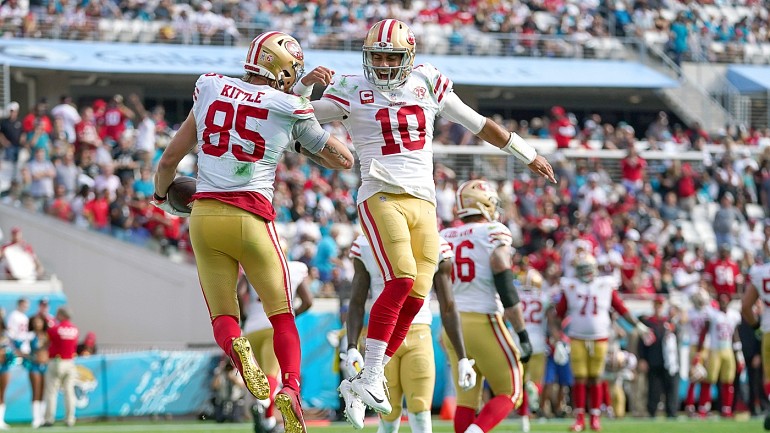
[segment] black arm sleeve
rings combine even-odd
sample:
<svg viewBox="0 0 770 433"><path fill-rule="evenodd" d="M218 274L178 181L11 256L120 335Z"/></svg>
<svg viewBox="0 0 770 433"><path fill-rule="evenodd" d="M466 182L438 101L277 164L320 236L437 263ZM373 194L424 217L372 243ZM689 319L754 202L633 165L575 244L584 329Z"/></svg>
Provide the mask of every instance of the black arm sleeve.
<svg viewBox="0 0 770 433"><path fill-rule="evenodd" d="M514 286L513 282L514 278L512 270L508 269L499 273L494 274L494 282L504 308L515 306L519 301L518 293Z"/></svg>

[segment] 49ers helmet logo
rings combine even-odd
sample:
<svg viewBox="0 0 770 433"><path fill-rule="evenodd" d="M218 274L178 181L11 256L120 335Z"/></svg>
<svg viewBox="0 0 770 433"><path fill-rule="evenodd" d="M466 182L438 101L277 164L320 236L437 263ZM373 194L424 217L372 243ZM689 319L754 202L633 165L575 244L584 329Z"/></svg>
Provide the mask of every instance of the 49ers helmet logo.
<svg viewBox="0 0 770 433"><path fill-rule="evenodd" d="M407 42L411 45L415 45L415 37L412 31L410 30L408 30L407 35Z"/></svg>
<svg viewBox="0 0 770 433"><path fill-rule="evenodd" d="M288 52L297 59L299 60L303 60L304 59L304 55L301 48L298 44L293 41L288 41L285 43L285 47Z"/></svg>

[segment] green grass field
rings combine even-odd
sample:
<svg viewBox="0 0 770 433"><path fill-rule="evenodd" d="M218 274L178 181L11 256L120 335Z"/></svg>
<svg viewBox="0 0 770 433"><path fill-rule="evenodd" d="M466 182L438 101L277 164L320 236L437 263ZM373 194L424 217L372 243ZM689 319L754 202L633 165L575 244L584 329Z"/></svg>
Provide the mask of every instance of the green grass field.
<svg viewBox="0 0 770 433"><path fill-rule="evenodd" d="M208 421L171 422L161 421L152 423L135 421L95 423L86 421L80 423L74 428L67 428L62 425L38 430L34 430L27 426L14 425L10 431L15 432L69 432L120 433L213 432L238 432L249 433L253 431L250 423L230 424L218 424ZM730 420L710 419L701 421L685 420L674 421L629 419L618 421L603 420L603 433L755 433L764 432L761 419L755 418L748 420ZM559 420L542 423L533 422L531 431L535 433L566 433L571 420ZM357 433L352 427L345 423L333 423L327 426L309 426L309 433ZM495 433L521 432L520 424L516 419L503 423L494 430ZM453 433L452 427L450 423L434 420L434 433ZM368 424L362 433L375 433L377 429L375 424ZM402 424L401 432L410 433L408 425Z"/></svg>

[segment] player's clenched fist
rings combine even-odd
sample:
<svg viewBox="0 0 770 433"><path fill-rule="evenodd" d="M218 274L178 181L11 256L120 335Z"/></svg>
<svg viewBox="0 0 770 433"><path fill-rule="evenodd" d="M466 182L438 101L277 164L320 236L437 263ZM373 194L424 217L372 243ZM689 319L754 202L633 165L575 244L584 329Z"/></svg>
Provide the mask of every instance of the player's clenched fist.
<svg viewBox="0 0 770 433"><path fill-rule="evenodd" d="M319 84L325 86L331 83L334 73L334 71L328 68L322 66L318 66L312 70L304 77L300 80L303 85L308 87L314 84Z"/></svg>
<svg viewBox="0 0 770 433"><path fill-rule="evenodd" d="M467 358L459 359L458 366L458 384L463 390L467 390L471 389L475 386L477 378L476 372L473 368L474 363L475 365L475 360L468 360Z"/></svg>

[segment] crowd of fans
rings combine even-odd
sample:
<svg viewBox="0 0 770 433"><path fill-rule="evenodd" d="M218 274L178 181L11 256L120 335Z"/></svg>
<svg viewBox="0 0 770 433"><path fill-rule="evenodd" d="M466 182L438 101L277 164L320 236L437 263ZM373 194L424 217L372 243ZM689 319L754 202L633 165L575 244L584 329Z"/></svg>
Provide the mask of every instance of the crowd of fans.
<svg viewBox="0 0 770 433"><path fill-rule="evenodd" d="M502 198L503 220L516 236L519 257L547 275L560 273L559 262L568 260L570 239L588 238L612 268L622 269L624 292L641 294L664 293L682 289L674 277L681 267L692 272L704 270L717 244L730 243L744 270L758 257L770 252L763 215L770 214L770 132L728 128L711 137L699 127L670 126L664 111L642 132L624 122L610 124L594 113L581 120L561 107L554 107L542 116L527 120L498 120L527 139L553 139L558 150L551 156L560 182L554 186L524 174L508 181L506 174L495 180ZM182 260L192 260L185 219L170 215L148 203L154 188L152 176L154 165L174 132L161 107L146 109L138 96L115 96L75 106L67 95L53 107L43 100L23 114L15 101L7 106L7 117L0 121L0 144L3 159L0 168L0 202L48 214L82 228L101 232ZM277 171L274 202L278 223L290 247L291 259L307 262L316 278L315 296L334 296L353 276L346 250L359 230L355 203L358 171L332 172L307 161L301 154L287 152ZM444 226L454 224L455 189L465 178L477 176L472 170L436 164L438 215ZM566 159L560 149L572 146L625 150L627 155L619 160L595 158ZM472 135L443 119L436 129L436 144L477 144ZM645 160L637 151L644 148L673 153L700 148L704 157L696 161ZM696 239L687 230L692 227L695 208L708 208L706 217L713 242L701 231ZM190 154L180 166L180 174L195 176L195 154ZM341 123L332 123L325 127L344 140L350 140ZM713 155L707 151L704 143L721 143L725 151Z"/></svg>
<svg viewBox="0 0 770 433"><path fill-rule="evenodd" d="M769 63L770 58L768 26L767 2L750 0L681 2L667 1L526 0L520 1L383 0L371 2L347 0L264 2L145 0L89 0L76 2L61 0L4 0L0 8L0 27L7 36L42 38L166 42L193 44L245 44L264 29L280 30L294 35L307 48L350 48L350 42L361 40L372 23L385 18L396 18L410 23L425 49L435 52L545 56L588 56L599 47L596 40L618 41L612 38L634 37L667 50L676 61L684 60Z"/></svg>

